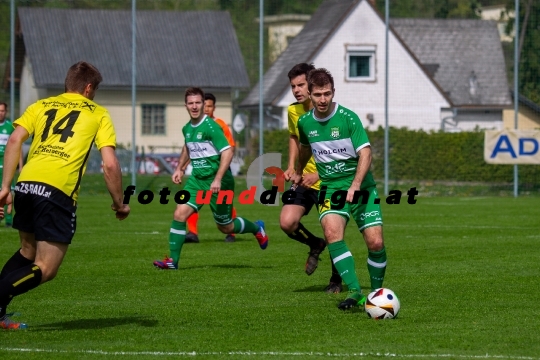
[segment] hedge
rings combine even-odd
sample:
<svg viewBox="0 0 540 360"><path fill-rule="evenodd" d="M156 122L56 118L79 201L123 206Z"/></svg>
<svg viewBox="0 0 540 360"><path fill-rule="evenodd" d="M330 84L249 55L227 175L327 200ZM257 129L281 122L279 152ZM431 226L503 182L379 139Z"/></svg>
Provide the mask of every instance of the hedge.
<svg viewBox="0 0 540 360"><path fill-rule="evenodd" d="M420 130L411 130L404 128L390 128L389 141L389 178L393 181L434 181L511 183L513 179L513 165L497 165L487 164L483 159L484 139L484 133L480 131L455 133L433 132L427 132ZM287 130L264 131L264 140L263 149L265 153L272 152L282 153L282 169L286 169L288 161L288 140L289 136ZM380 128L374 131L367 131L372 147L373 154L372 169L375 178L380 179L384 178L384 129ZM520 184L540 184L540 166L534 165L524 165L519 167ZM257 154L259 145L258 138L253 138L251 154ZM245 160L248 165L254 157L250 157Z"/></svg>

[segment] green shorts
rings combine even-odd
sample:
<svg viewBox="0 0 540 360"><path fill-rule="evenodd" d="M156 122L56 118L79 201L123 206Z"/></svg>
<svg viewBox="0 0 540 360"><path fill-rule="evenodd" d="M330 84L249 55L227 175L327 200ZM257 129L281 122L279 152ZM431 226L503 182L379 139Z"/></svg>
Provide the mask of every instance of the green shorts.
<svg viewBox="0 0 540 360"><path fill-rule="evenodd" d="M189 178L183 190L189 193L190 197L186 204L192 207L198 212L204 205L209 203L216 224L223 225L227 225L233 221L232 214L234 192L235 184L231 171L227 171L222 179L220 192L216 194L211 194L210 200L206 191L209 191L213 178L207 179L199 179L193 176Z"/></svg>
<svg viewBox="0 0 540 360"><path fill-rule="evenodd" d="M363 189L364 192L359 197L357 203L352 203L344 202L347 190L350 186L350 182L344 183L338 182L328 186L324 198L324 204L319 206L319 220L321 221L323 217L329 214L338 214L345 218L348 222L351 216L355 221L360 231L362 231L366 228L374 226L382 226L383 222L381 209L379 203L375 203L375 199L379 199L378 193L375 186ZM342 197L332 202L332 195L339 190L343 191ZM325 186L325 184L320 185Z"/></svg>

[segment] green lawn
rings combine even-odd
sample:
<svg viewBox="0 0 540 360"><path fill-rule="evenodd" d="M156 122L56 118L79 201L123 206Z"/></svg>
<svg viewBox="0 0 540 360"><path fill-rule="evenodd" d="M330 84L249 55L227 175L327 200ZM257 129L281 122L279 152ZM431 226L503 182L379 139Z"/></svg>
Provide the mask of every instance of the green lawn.
<svg viewBox="0 0 540 360"><path fill-rule="evenodd" d="M238 206L238 214L252 220L264 219L270 238L268 249L261 251L252 235L241 235L235 243L225 243L212 221L208 207L203 209L199 227L201 243L184 245L179 271L158 271L151 263L168 252L168 231L175 204L162 205L156 200L147 206L131 201L132 213L127 220L118 223L109 209L110 200L90 178L83 183L87 188L80 198L76 236L56 279L14 300L9 310L22 313L18 319L29 324L28 331L0 331L0 359L102 359L114 357L141 359L193 357L214 359L225 358L286 358L297 359L317 357L345 358L349 357L376 358L386 357L464 359L540 359L540 313L538 302L540 283L540 201L539 197L429 198L419 195L417 204L383 205L385 237L389 258L385 286L395 291L401 299L401 310L397 320L373 321L362 312L342 312L335 307L344 295L328 295L322 292L329 279L331 264L326 250L318 269L310 278L303 271L308 248L284 236L278 225L280 207L257 205ZM347 230L346 240L354 256L361 284L368 285L365 244L352 222ZM18 248L16 231L0 227L0 266ZM316 216L311 213L304 221L306 226L321 233ZM152 186L167 186L166 178L156 178Z"/></svg>

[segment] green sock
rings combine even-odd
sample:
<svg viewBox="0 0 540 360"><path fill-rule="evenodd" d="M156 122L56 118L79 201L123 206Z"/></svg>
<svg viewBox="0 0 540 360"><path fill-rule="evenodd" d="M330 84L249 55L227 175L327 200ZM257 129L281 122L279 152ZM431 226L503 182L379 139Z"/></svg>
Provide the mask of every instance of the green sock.
<svg viewBox="0 0 540 360"><path fill-rule="evenodd" d="M236 217L233 221L234 229L233 228L233 233L242 234L249 233L256 234L259 229L258 225L250 221L240 217Z"/></svg>
<svg viewBox="0 0 540 360"><path fill-rule="evenodd" d="M181 250L185 240L186 230L186 222L180 222L173 219L170 230L169 237L170 256L173 260L173 261L177 266L180 256Z"/></svg>
<svg viewBox="0 0 540 360"><path fill-rule="evenodd" d="M329 244L328 247L333 262L341 277L344 282L348 287L349 291L354 290L360 292L361 290L359 282L355 270L355 264L354 259L346 244L342 239L340 241Z"/></svg>
<svg viewBox="0 0 540 360"><path fill-rule="evenodd" d="M383 284L387 262L387 258L384 246L383 249L379 251L375 252L368 251L367 267L370 277L371 283L371 287L372 291L383 286Z"/></svg>

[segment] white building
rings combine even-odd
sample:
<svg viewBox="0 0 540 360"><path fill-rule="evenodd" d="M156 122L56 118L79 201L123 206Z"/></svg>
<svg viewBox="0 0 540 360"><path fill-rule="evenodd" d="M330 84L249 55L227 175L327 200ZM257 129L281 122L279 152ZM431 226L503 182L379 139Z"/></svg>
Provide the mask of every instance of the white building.
<svg viewBox="0 0 540 360"><path fill-rule="evenodd" d="M502 48L495 22L477 20L407 19L391 19L391 30L389 34L389 124L395 127L407 127L412 129L458 131L478 128L501 128L503 123L503 109L511 107ZM316 67L326 67L334 76L336 93L335 101L355 111L362 119L365 127L374 129L385 124L385 20L367 0L326 0L319 8L302 30L265 74L263 100L265 108L264 124L267 129L287 127L287 106L295 101L290 91L287 73L296 64L301 62L314 63ZM252 127L257 127L258 119L259 87L257 83L240 106L250 113Z"/></svg>
<svg viewBox="0 0 540 360"><path fill-rule="evenodd" d="M184 92L187 87L196 86L214 94L217 98L216 115L231 124L236 90L249 88L249 80L230 16L227 12L211 11L172 12L164 11L137 11L137 44L136 143L138 147L144 146L147 152L177 152L184 143L181 128L190 120L184 105ZM66 72L71 65L82 60L90 62L100 70L103 80L94 100L109 110L115 126L118 144L127 146L132 143L132 105L131 84L132 80L131 12L116 10L89 10L34 8L18 8L18 32L18 43L22 46L16 50L17 63L15 79L20 79L20 107L21 113L31 104L41 98L58 95L63 92Z"/></svg>

